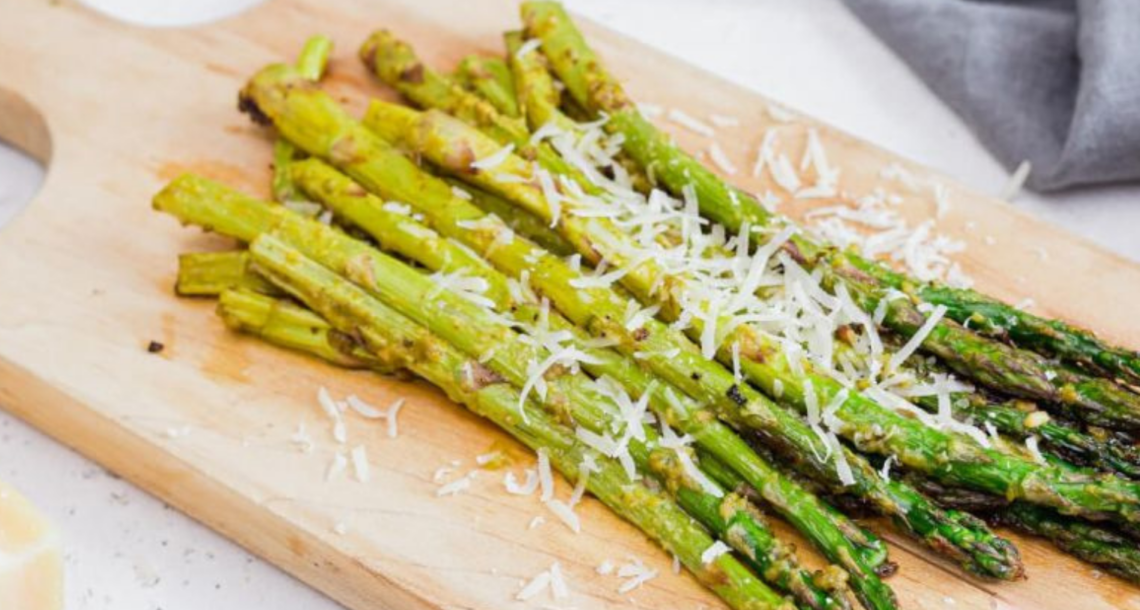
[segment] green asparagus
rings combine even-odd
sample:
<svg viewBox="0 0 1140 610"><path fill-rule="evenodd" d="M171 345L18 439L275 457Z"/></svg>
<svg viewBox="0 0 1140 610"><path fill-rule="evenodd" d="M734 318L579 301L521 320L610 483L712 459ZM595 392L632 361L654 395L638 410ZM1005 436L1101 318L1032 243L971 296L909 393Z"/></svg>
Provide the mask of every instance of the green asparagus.
<svg viewBox="0 0 1140 610"><path fill-rule="evenodd" d="M795 567L794 556L775 541L762 523L754 521L753 511L721 497L723 489L710 493L692 480L692 473L662 466L675 463L677 458L658 455L651 462L649 450L638 441L631 444L631 452L640 469L650 468L666 481L682 507L693 513L708 527L721 535L759 567L765 580L788 592L809 608L842 607L846 596L841 589L828 593L813 584L809 576ZM303 191L315 199L326 203L340 217L366 230L382 248L403 254L436 271L433 259L419 254L443 248L428 228L379 221L373 211L380 207L380 200L372 196L354 194L360 187L342 174L319 161L310 160L294 166L294 178ZM670 417L670 421L687 419L696 408L663 384L659 384L633 362L608 349L587 347L589 339L554 312L512 300L491 299L499 313L511 316L522 328L544 322L546 332L569 332L588 357L581 366L594 377L612 379L636 400L646 397L654 412ZM609 415L595 406L607 401L595 393L574 399L586 389L572 385L550 399L556 412L569 404L571 418L596 434L607 435ZM504 354L516 361L531 350L528 343L513 345L520 340L508 333L504 340L502 331L476 326L471 329L477 336L489 338L480 348L484 354ZM515 364L506 367L502 375L517 385L527 381L510 375L521 368ZM717 429L691 427L694 433L703 436L716 436ZM657 433L645 428L640 436L651 442ZM406 248L409 238L420 243L420 248ZM494 370L497 356L489 355L486 362ZM572 383L569 379L559 378L547 384ZM720 518L717 507L730 511ZM742 444L736 443L737 451L748 452ZM829 577L826 582L839 583L835 577ZM727 536L739 529L741 536ZM534 356L538 359L550 356L544 353ZM500 276L495 281L508 281Z"/></svg>
<svg viewBox="0 0 1140 610"><path fill-rule="evenodd" d="M273 170L272 191L276 200L282 203L298 201L297 194L289 179L289 166L297 155L296 148L285 139L277 138L274 143L273 156ZM333 48L332 39L322 35L316 35L307 40L298 57L296 64L299 73L309 80L319 81L324 74Z"/></svg>
<svg viewBox="0 0 1140 610"><path fill-rule="evenodd" d="M460 63L456 71L456 78L461 84L487 101L501 114L514 118L520 117L519 105L515 93L515 86L511 72L504 60L497 58L490 58L472 55L464 58Z"/></svg>
<svg viewBox="0 0 1140 610"><path fill-rule="evenodd" d="M608 113L606 128L623 136L623 149L668 189L678 195L686 188L693 188L702 214L736 232L746 223L754 227L779 227L789 222L768 211L752 195L723 183L717 176L673 144L636 110L618 83L603 67L559 3L535 1L522 4L522 13L528 35L540 39L553 68L574 98L592 111ZM1022 397L1070 407L1069 413L1095 425L1140 431L1140 397L1105 379L1094 378L1053 365L1035 353L996 342L975 333L950 320L942 320L923 342L923 348L943 359L958 372L994 389ZM919 286L921 282L911 282L877 262L867 260L849 251L838 252L797 234L785 247L793 258L828 275L832 284L842 280L856 297L856 302L870 314L885 298L889 278ZM909 337L918 331L925 318L909 300L890 299L884 323L893 330ZM751 238L762 243L769 234L754 231Z"/></svg>
<svg viewBox="0 0 1140 610"><path fill-rule="evenodd" d="M357 125L318 91L297 86L282 88L282 68L273 68L259 76L247 89L247 95L256 96L262 113L271 115L279 129L297 134L296 140L317 156L327 158L370 188L390 198L408 200L430 218L439 231L463 241L512 275L533 271L532 282L543 276L542 292L553 299L566 314L565 299L581 299L577 289L567 284L569 270L558 259L524 245L521 239L503 243L501 232L492 224L475 227L471 222L485 217L482 212L453 195L445 184L433 185L431 178L388 150L389 146L359 133ZM1021 572L1014 550L990 533L956 525L957 515L942 513L920 495L898 484L885 484L869 466L856 468L869 494L879 498L879 506L935 548L952 551L972 569L999 577L1014 577ZM723 373L723 369L697 356L680 361L660 355L674 350L667 342L656 349L659 355L649 357L646 362L668 368L673 375L671 381L683 389L685 383L704 398L708 391L691 375L702 366ZM800 447L803 456L817 456L826 453L815 436L794 416L767 403L759 403L777 422L775 436L789 436L791 446ZM577 311L568 316L577 323L603 330L606 320L594 316L594 305L578 300ZM627 305L623 300L609 317L609 332L632 336L620 323ZM304 116L310 113L325 127L322 138L301 137L310 131ZM813 462L819 474L839 484L835 472L823 459ZM740 406L725 397L722 389L713 399L720 405L737 411ZM630 338L623 347L629 353L638 349L638 339ZM336 122L335 135L330 140L328 128ZM853 453L850 458L857 464L863 464ZM336 154L328 147L338 141ZM813 461L805 458L805 468ZM344 143L353 143L351 151Z"/></svg>
<svg viewBox="0 0 1140 610"><path fill-rule="evenodd" d="M176 294L183 296L217 296L228 288L243 288L256 292L273 296L280 293L274 287L259 276L248 271L248 253L244 251L188 253L179 256L179 266L175 289Z"/></svg>
<svg viewBox="0 0 1140 610"><path fill-rule="evenodd" d="M1095 519L1114 517L1140 522L1140 486L1111 478L1092 480L984 448L971 438L934 429L884 407L859 392L850 392L832 378L813 372L806 362L798 367L779 342L748 324L741 324L729 331L716 356L726 363L738 356L745 376L768 392L806 411L811 393L825 406L842 394L847 397L835 406L836 431L865 452L895 455L903 466L933 475L955 484L974 487L996 494L1027 498ZM373 121L368 124L396 136L435 164L519 204L555 225L584 258L595 261L605 260L625 273L617 280L648 305L665 298L661 314L676 316L682 309L678 303L669 301L685 291L686 278L668 273L651 258L639 258L636 265L625 266L635 249L626 234L616 229L604 218L581 217L569 211L557 217L538 186L515 179L530 172L524 161L508 154L494 166L473 173L451 152L453 146L478 159L499 150L497 144L465 124L440 113L419 113L403 108L401 121ZM694 316L690 329L697 336L703 332L702 322ZM387 105L374 103L369 113ZM731 344L739 345L739 353L732 353ZM655 289L664 282L668 289ZM376 188L361 178L366 187Z"/></svg>
<svg viewBox="0 0 1140 610"><path fill-rule="evenodd" d="M244 289L227 289L219 295L217 313L229 328L256 336L281 347L308 354L340 367L360 369L367 368L383 374L392 374L398 371L363 348L355 338L332 328L324 319L310 311L284 300L277 299Z"/></svg>
<svg viewBox="0 0 1140 610"><path fill-rule="evenodd" d="M366 66L381 79L417 105L432 107L439 106L477 126L501 144L515 147L522 155L535 160L548 169L586 183L578 171L546 144L531 145L529 132L521 119L500 114L492 104L469 92L423 64L407 44L394 38L389 32L382 30L371 35L362 45L359 53Z"/></svg>
<svg viewBox="0 0 1140 610"><path fill-rule="evenodd" d="M359 333L376 353L389 355L399 364L441 388L448 396L491 421L534 450L544 450L555 467L573 481L585 477L587 489L612 510L641 529L675 556L702 582L735 609L791 609L793 605L763 584L732 554L723 554L706 563L701 556L714 543L705 531L670 500L642 485L629 482L622 468L612 460L596 454L575 440L573 434L551 417L521 400L518 393L488 372L468 375L465 371L485 371L477 361L465 356L440 337L433 335L273 237L264 234L253 242L250 249L261 273L334 323L342 332ZM586 473L584 465L596 464ZM518 404L523 404L524 412L520 416Z"/></svg>
<svg viewBox="0 0 1140 610"><path fill-rule="evenodd" d="M450 312L454 336L467 342L466 351L483 354L489 351L504 358L519 356L512 350L493 349L510 337L503 328L496 331L493 321L485 321L485 326L475 327L474 322L487 316L483 310L443 293L426 296L438 291L430 280L415 272L401 270L400 264L315 221L305 221L287 211L262 204L203 179L184 177L175 181L156 197L154 206L181 219L245 241L253 240L259 234L271 231L335 269L355 268L354 274L365 273L375 281L399 283L383 293L387 299L400 298L401 310L418 315L439 315ZM844 524L838 515L792 484L755 457L746 444L714 420L679 413L682 403L666 418L684 432L693 434L699 443L735 468L785 516L819 546L835 562L852 574L853 586L871 608L893 608L893 594L876 578L867 561L882 558L880 545L857 547L850 540L863 538L862 530L852 524ZM451 304L444 310L421 305L432 300L445 300ZM500 244L499 249L511 249L522 240ZM372 268L371 263L384 264L384 268ZM514 368L526 367L516 362Z"/></svg>

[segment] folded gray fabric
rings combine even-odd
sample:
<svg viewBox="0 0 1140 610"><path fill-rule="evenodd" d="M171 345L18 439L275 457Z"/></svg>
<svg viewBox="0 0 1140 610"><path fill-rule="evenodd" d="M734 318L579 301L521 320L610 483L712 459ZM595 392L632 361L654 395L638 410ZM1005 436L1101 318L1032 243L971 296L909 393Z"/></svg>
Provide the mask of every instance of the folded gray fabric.
<svg viewBox="0 0 1140 610"><path fill-rule="evenodd" d="M1051 0L1023 1L973 0L844 0L851 10L971 126L978 139L1010 170L1026 159L1033 165L1027 186L1042 191L1080 185L1140 179L1140 0Z"/></svg>

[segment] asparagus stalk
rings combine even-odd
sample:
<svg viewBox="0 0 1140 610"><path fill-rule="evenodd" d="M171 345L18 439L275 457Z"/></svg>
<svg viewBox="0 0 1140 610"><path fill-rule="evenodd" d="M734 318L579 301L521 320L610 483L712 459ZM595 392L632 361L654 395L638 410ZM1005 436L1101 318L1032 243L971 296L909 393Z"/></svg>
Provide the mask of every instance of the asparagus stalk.
<svg viewBox="0 0 1140 610"><path fill-rule="evenodd" d="M382 143L359 134L356 124L347 118L337 119L337 140L345 142L344 134L352 132L353 151L339 146L338 154L351 154L352 163L337 163L368 188L387 197L412 201L442 233L460 240L512 276L532 272L531 282L543 281L538 290L551 298L570 319L598 334L627 337L620 349L631 355L640 349L656 355L647 357L645 363L658 366L673 377L666 379L692 395L714 403L730 414L758 409L760 413L751 418L762 423L777 438L784 438L804 456L826 454L817 437L795 416L775 407L753 391L750 395L757 404L744 409L734 399L742 390L727 391L736 385L728 374L729 385L710 393L702 382L702 366L723 377L724 369L697 356L683 337L675 344L676 334L663 333L661 342L643 341L645 333L655 340L658 333L632 332L619 323L629 303L606 290L597 294L602 301L607 301L608 321L597 316L598 299L583 297L571 282L576 276L563 262L516 240L504 245L501 230L491 223L472 231L472 222L484 217L478 209L451 195L450 189L432 187L430 178L408 165L396 170L402 158L386 158ZM857 455L849 455L869 496L876 498L881 509L894 516L934 548L961 553L958 558L980 572L1009 578L1021 573L1015 550L992 533L958 525L959 516L942 512L919 494L901 484L884 482ZM304 106L328 128L338 110L318 92L292 87L282 90L276 69L263 73L247 90L247 94L256 96L263 111L271 113L280 129L306 132L300 110ZM823 460L803 460L802 465L838 484L839 480L833 468ZM309 137L306 150L333 161L327 143ZM682 344L688 346L680 350L684 358L663 357Z"/></svg>
<svg viewBox="0 0 1140 610"><path fill-rule="evenodd" d="M226 252L190 253L179 255L179 266L175 289L176 293L181 296L217 296L228 288L241 288L256 292L273 296L280 293L273 286L256 274L248 271L248 253L244 251L230 251Z"/></svg>
<svg viewBox="0 0 1140 610"><path fill-rule="evenodd" d="M331 327L323 318L304 308L285 300L281 300L243 289L227 289L220 293L217 312L228 328L259 337L275 345L314 356L336 366L357 369L370 369L383 374L392 374L398 370L377 358L362 347L356 339Z"/></svg>
<svg viewBox="0 0 1140 610"><path fill-rule="evenodd" d="M374 33L362 44L359 54L366 66L381 79L417 105L429 107L441 107L478 127L501 144L514 146L520 153L552 171L569 176L587 185L579 171L567 162L546 144L531 145L529 132L521 119L502 115L488 102L469 92L422 63L408 44L394 38L389 32L382 30Z"/></svg>
<svg viewBox="0 0 1140 610"><path fill-rule="evenodd" d="M486 213L496 215L513 231L523 236L549 251L560 256L571 256L575 250L559 234L540 219L533 215L520 210L502 198L453 178L443 177L452 186L458 196L468 199L476 206Z"/></svg>
<svg viewBox="0 0 1140 610"><path fill-rule="evenodd" d="M581 125L563 113L559 107L561 96L549 71L542 53L533 51L524 53L522 32L508 32L504 36L508 52L508 62L515 81L517 96L524 109L524 115L531 130L537 133L541 130L553 128L572 137L577 143L584 135ZM652 186L644 173L625 154L618 154L615 160L617 164L609 170L624 175L632 187L639 192L648 193Z"/></svg>
<svg viewBox="0 0 1140 610"><path fill-rule="evenodd" d="M743 560L767 581L791 594L807 608L826 609L847 609L846 573L836 568L826 570L825 589L815 583L810 574L798 566L793 551L774 537L756 510L740 498L733 496L724 497L723 490L707 493L686 473L674 467L658 469L659 476L682 482L672 490L682 508L742 553ZM218 313L229 327L258 336L276 345L311 355L336 365L351 368L371 368L383 373L392 373L391 368L360 347L355 339L330 327L322 317L294 304L245 290L225 290L220 293ZM327 177L321 177L319 162L309 159L293 167L294 173L303 176L298 182L303 190L309 184L309 195L334 198L343 204L345 196L359 200L345 177L346 187L334 192ZM247 252L227 253L226 259L240 261L244 277L256 278L274 291L278 289L255 274L245 273ZM210 286L224 286L229 268L213 266L210 270L220 270L223 276L204 280ZM417 249L419 253L446 250L438 247ZM429 255L420 261L427 263L438 261L439 257ZM326 172L335 172L325 165Z"/></svg>
<svg viewBox="0 0 1140 610"><path fill-rule="evenodd" d="M875 275L887 285L907 285L918 297L927 302L946 306L948 316L978 332L997 339L1010 340L1017 345L1051 355L1072 364L1109 378L1121 378L1133 384L1140 383L1140 352L1110 344L1089 331L1061 321L1037 316L975 291L928 283L918 283L886 268L878 268Z"/></svg>
<svg viewBox="0 0 1140 610"><path fill-rule="evenodd" d="M272 191L276 200L282 203L299 200L289 177L289 165L295 160L297 153L295 146L280 137L274 141L273 158L273 166ZM299 73L306 78L315 82L321 79L326 69L333 47L332 39L322 35L314 35L307 40L297 60L296 65Z"/></svg>
<svg viewBox="0 0 1140 610"><path fill-rule="evenodd" d="M293 186L289 181L289 175L288 168L297 156L296 147L291 143L281 138L277 138L273 145L273 172L271 188L275 200L282 203L298 201L298 196Z"/></svg>
<svg viewBox="0 0 1140 610"><path fill-rule="evenodd" d="M997 512L996 518L1000 523L1028 533L1046 538L1061 549L1085 561L1102 567L1106 570L1134 583L1140 583L1140 550L1135 541L1102 526L1063 516L1052 510L1019 502Z"/></svg>
<svg viewBox="0 0 1140 610"><path fill-rule="evenodd" d="M1031 403L1014 400L1003 403L992 402L977 394L963 394L952 398L953 408L960 419L992 424L996 430L1010 437L1021 441L1035 435L1042 440L1044 449L1060 458L1105 472L1113 472L1132 479L1140 478L1140 450L1135 446L1112 439L1105 441L1083 431L1075 426L1050 417L1045 412L1033 409ZM932 396L915 399L915 404L935 413L938 408L936 401Z"/></svg>
<svg viewBox="0 0 1140 610"><path fill-rule="evenodd" d="M830 403L842 392L846 397L833 413L840 423L836 431L865 452L895 455L905 467L940 477L948 483L973 487L996 494L1027 498L1095 519L1115 517L1140 522L1140 486L1111 478L1093 480L982 447L971 438L934 429L881 405L859 392L850 392L833 379L792 362L780 343L747 323L732 328L727 322L717 328L730 328L716 356L727 364L736 358L729 346L739 344L740 367L749 380L805 412L808 408L807 392L814 392L822 406ZM385 121L378 127L401 139L435 164L519 204L553 224L554 212L538 186L515 179L531 172L523 160L507 155L499 164L472 173L450 153L453 146L481 159L497 149L497 144L461 122L440 113L419 113L403 108L404 121ZM674 299L686 289L686 278L669 273L651 259L638 259L638 265L625 265L637 247L605 218L584 218L569 211L558 216L557 228L588 260L605 260L626 271L619 281L647 305L664 298L662 316L676 316L682 308ZM703 332L703 321L694 317L689 331L698 338ZM389 106L374 103L369 113ZM669 290L656 290L664 282ZM566 199L564 207L575 202ZM401 129L412 124L416 129Z"/></svg>
<svg viewBox="0 0 1140 610"><path fill-rule="evenodd" d="M1115 438L1102 438L1082 430L1073 424L1059 420L1040 410L1033 403L1016 399L998 403L980 391L952 393L949 397L949 405L956 419L988 425L1004 435L1020 441L1035 435L1042 440L1044 450L1057 458L1106 472L1113 472L1131 478L1140 478L1140 448ZM930 360L916 359L910 370L916 375L916 380L933 381L935 375L948 373L944 366ZM940 407L936 396L916 396L911 399L915 404L932 413L937 413ZM902 345L896 336L885 334L880 339L893 350ZM839 349L847 351L852 360L863 358L840 341Z"/></svg>
<svg viewBox="0 0 1140 610"><path fill-rule="evenodd" d="M701 556L714 542L702 528L666 497L628 480L619 464L586 448L552 417L521 400L519 394L437 335L433 335L275 238L265 234L254 241L250 248L259 269L275 283L332 321L341 331L359 333L377 354L392 354L396 362L441 388L448 396L490 420L535 451L545 450L553 466L573 481L585 477L587 489L612 510L636 526L676 556L703 583L735 609L791 609L792 605L761 582L731 554L723 554L706 564ZM520 417L519 404L525 409Z"/></svg>
<svg viewBox="0 0 1140 610"><path fill-rule="evenodd" d="M502 115L513 118L520 118L520 111L516 96L512 73L504 60L497 58L490 58L473 55L462 59L456 71L456 78L461 84L487 101Z"/></svg>
<svg viewBox="0 0 1140 610"><path fill-rule="evenodd" d="M741 552L766 580L781 590L789 592L808 608L846 607L846 586L828 592L814 584L808 573L798 568L792 553L776 541L756 512L737 502L722 500L723 490L710 490L693 480L692 474L676 466L677 458L655 450L652 460L648 448L635 438L631 451L639 469L651 469L666 482L682 507ZM326 203L338 216L363 229L383 248L403 254L434 270L433 260L417 253L445 249L436 242L451 243L431 236L430 228L379 221L371 211L381 208L380 199L370 195L359 196L357 184L324 163L311 159L294 166L294 178L303 191L315 199ZM654 412L676 418L675 412L681 411L681 418L689 418L696 408L666 385L661 385L633 362L608 349L588 347L588 337L557 314L516 300L491 299L499 313L512 316L524 329L540 321L547 332L569 332L588 357L582 365L592 376L616 381L635 401L647 395ZM608 423L612 416L596 407L608 401L576 383L564 388L542 404L557 412L570 407L572 418L596 434L606 435L613 431ZM487 341L483 354L507 354L513 362L532 350L530 341L517 345L521 340L507 332L508 340ZM504 368L503 376L517 385L525 385L526 379L510 376L521 369L516 361ZM500 337L505 329L472 327L475 336ZM652 445L657 433L647 428L641 431L641 437ZM408 235L421 243L419 248L407 249ZM835 587L847 580L832 576L825 581ZM560 377L547 383L563 385L571 381ZM494 371L498 358L493 356L486 359ZM701 430L699 434L710 435L716 431ZM542 353L535 358L546 358L550 354ZM505 277L499 276L494 280L507 282Z"/></svg>
<svg viewBox="0 0 1140 610"><path fill-rule="evenodd" d="M1118 531L1111 527L1065 516L1054 510L1021 502L1010 503L991 496L980 496L967 491L943 488L927 481L927 487L939 500L966 510L986 512L992 521L1028 534L1045 538L1063 551L1132 582L1140 583L1140 550L1134 537L1124 531Z"/></svg>
<svg viewBox="0 0 1140 610"><path fill-rule="evenodd" d="M448 325L456 341L463 341L465 351L484 355L493 351L502 371L526 370L524 362L513 362L525 348L495 349L504 344L515 345L507 329L498 327L485 311L446 292L440 292L430 280L356 241L315 221L306 221L283 209L269 207L203 179L187 177L177 179L155 198L155 206L182 219L247 242L269 230L334 269L369 276L368 288L375 290L383 283L382 296L402 311L417 316L433 316L437 325ZM864 532L758 459L744 442L714 420L682 412L687 402L651 401L651 405L674 404L665 418L686 433L692 434L703 447L739 471L764 497L835 562L852 574L852 584L865 604L872 608L893 608L893 594L875 575L871 564L883 561L882 547L877 540L864 539ZM523 240L501 243L498 249L515 249ZM422 305L441 301L447 304L443 310ZM478 233L481 229L468 227L469 232ZM863 542L857 547L851 540Z"/></svg>
<svg viewBox="0 0 1140 610"><path fill-rule="evenodd" d="M672 489L678 505L741 553L741 559L767 582L797 599L805 609L844 609L849 607L846 601L848 593L846 572L831 565L816 578L800 567L793 549L779 541L768 528L758 510L737 494L708 493L673 463L657 470L658 476L683 481ZM229 327L261 337L274 344L308 354L336 365L351 368L369 368L386 373L392 370L390 366L372 356L346 335L331 328L324 319L308 310L290 303L242 290L226 290L221 295L218 312ZM659 462L675 460L675 456L658 457Z"/></svg>
<svg viewBox="0 0 1140 610"><path fill-rule="evenodd" d="M781 542L768 527L762 515L748 499L732 491L727 491L717 482L710 480L698 483L680 466L676 453L657 449L650 456L650 468L663 480L682 508L741 554L742 560L766 581L779 590L788 592L804 609L849 608L847 597L850 593L847 572L836 566L830 565L813 576L801 567L796 559L794 547ZM731 472L726 466L718 465L721 469ZM715 490L712 494L706 488Z"/></svg>
<svg viewBox="0 0 1140 610"><path fill-rule="evenodd" d="M508 65L511 71L516 89L516 95L523 109L523 115L531 131L537 131L545 125L551 123L565 130L575 130L578 124L563 114L559 108L561 95L548 71L541 53L530 52L521 54L523 43L522 32L514 31L505 34L504 38L508 53Z"/></svg>
<svg viewBox="0 0 1140 610"><path fill-rule="evenodd" d="M716 175L675 146L635 109L616 80L606 72L562 7L558 3L535 1L522 4L522 13L528 35L541 39L542 46L553 67L575 99L594 112L608 113L607 129L624 135L623 149L644 168L652 168L655 178L674 194L693 187L703 215L736 232L747 222L753 227L778 227L790 222L767 211L754 197L721 181ZM1065 406L1084 421L1106 427L1140 431L1140 397L1109 381L1058 368L1034 352L1005 345L976 334L947 318L923 341L923 348L943 359L956 371L994 389L1026 398ZM801 235L793 238L786 247L792 257L811 267L825 270L833 282L844 281L867 313L875 310L890 285L924 286L891 270L878 262L866 260L851 252L836 252ZM920 328L925 318L908 300L891 300L883 323L909 338ZM757 243L768 238L763 232L750 233ZM1106 355L1101 362L1120 360Z"/></svg>

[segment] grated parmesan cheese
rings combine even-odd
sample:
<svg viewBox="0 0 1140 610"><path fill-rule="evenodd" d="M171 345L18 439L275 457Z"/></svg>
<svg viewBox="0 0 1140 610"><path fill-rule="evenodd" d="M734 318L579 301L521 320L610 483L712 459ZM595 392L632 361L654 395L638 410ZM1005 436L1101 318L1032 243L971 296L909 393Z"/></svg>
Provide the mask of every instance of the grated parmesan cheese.
<svg viewBox="0 0 1140 610"><path fill-rule="evenodd" d="M539 483L539 478L537 470L529 468L525 470L526 480L520 484L515 476L514 472L507 472L504 477L504 485L507 492L513 495L529 496L537 490Z"/></svg>
<svg viewBox="0 0 1140 610"><path fill-rule="evenodd" d="M1004 187L1001 193L1000 198L1007 201L1011 200L1019 194L1022 189L1032 170L1032 166L1031 162L1027 160L1023 160L1015 170Z"/></svg>
<svg viewBox="0 0 1140 610"><path fill-rule="evenodd" d="M581 529L579 517L568 504L556 499L551 499L545 503L548 509L564 524L572 531L576 534L580 533Z"/></svg>
<svg viewBox="0 0 1140 610"><path fill-rule="evenodd" d="M716 540L708 548L703 551L700 559L702 564L706 566L714 562L717 558L730 552L731 548L720 540Z"/></svg>
<svg viewBox="0 0 1140 610"><path fill-rule="evenodd" d="M473 480L477 476L478 470L473 470L466 475L443 485L436 490L436 496L441 497L457 495L469 489Z"/></svg>
<svg viewBox="0 0 1140 610"><path fill-rule="evenodd" d="M347 468L348 462L345 456L342 452L338 451L334 456L327 469L325 475L325 480L330 481L339 477L344 471Z"/></svg>
<svg viewBox="0 0 1140 610"><path fill-rule="evenodd" d="M398 435L398 415L405 403L405 398L398 398L389 406L385 414L387 426L387 434L389 438L396 438Z"/></svg>
<svg viewBox="0 0 1140 610"><path fill-rule="evenodd" d="M477 171L494 169L500 165L508 159L514 150L514 144L508 144L491 155L470 163L470 168Z"/></svg>
<svg viewBox="0 0 1140 610"><path fill-rule="evenodd" d="M934 309L927 317L923 324L898 351L891 356L888 366L888 370L896 370L913 354L932 331L945 314L947 309L944 305L938 305Z"/></svg>
<svg viewBox="0 0 1140 610"><path fill-rule="evenodd" d="M699 135L710 137L714 136L715 133L712 127L695 118L681 110L676 108L673 108L668 111L667 118L671 121Z"/></svg>
<svg viewBox="0 0 1140 610"><path fill-rule="evenodd" d="M538 38L532 38L527 40L520 46L516 52L516 58L520 59L533 52L537 49L541 47L541 40Z"/></svg>
<svg viewBox="0 0 1140 610"><path fill-rule="evenodd" d="M352 463L355 478L360 482L365 483L369 481L371 476L371 469L365 446L359 445L352 449L351 453Z"/></svg>
<svg viewBox="0 0 1140 610"><path fill-rule="evenodd" d="M730 175L735 175L738 171L735 165L715 140L709 147L709 155L714 164L724 173Z"/></svg>
<svg viewBox="0 0 1140 610"><path fill-rule="evenodd" d="M537 461L538 476L541 487L541 501L546 502L553 498L554 488L554 481L548 454L545 449L541 448L537 452Z"/></svg>
<svg viewBox="0 0 1140 610"><path fill-rule="evenodd" d="M361 416L367 419L380 419L384 417L384 414L371 405L361 399L354 394L346 397L345 401L351 409Z"/></svg>
<svg viewBox="0 0 1140 610"><path fill-rule="evenodd" d="M734 127L739 126L740 121L736 116L723 115L714 113L709 115L709 120L715 127L719 128Z"/></svg>

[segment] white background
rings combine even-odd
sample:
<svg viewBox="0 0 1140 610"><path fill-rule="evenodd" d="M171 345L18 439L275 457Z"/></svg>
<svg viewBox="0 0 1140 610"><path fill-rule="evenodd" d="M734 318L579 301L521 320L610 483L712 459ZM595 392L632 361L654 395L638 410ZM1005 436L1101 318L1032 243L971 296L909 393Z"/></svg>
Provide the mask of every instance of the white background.
<svg viewBox="0 0 1140 610"><path fill-rule="evenodd" d="M1000 193L1008 176L972 138L965 126L835 0L566 0L570 8L640 40L909 157L942 170L979 190ZM67 547L69 609L246 610L256 608L323 610L339 606L199 525L5 414L0 413L0 477L22 489L63 528ZM1024 192L1014 202L1133 259L1140 260L1140 186L1086 190L1048 198ZM141 0L88 0L90 5L139 23L170 24L208 21L252 4L253 0L189 0L165 2ZM34 194L43 172L31 162L0 144L0 225Z"/></svg>

